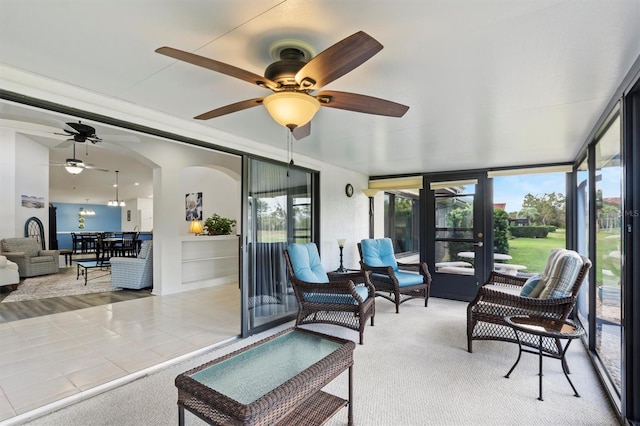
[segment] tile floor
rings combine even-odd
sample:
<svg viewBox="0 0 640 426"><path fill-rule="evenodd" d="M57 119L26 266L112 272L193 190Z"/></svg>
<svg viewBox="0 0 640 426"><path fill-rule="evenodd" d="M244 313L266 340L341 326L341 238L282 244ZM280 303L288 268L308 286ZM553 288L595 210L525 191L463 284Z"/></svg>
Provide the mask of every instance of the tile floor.
<svg viewBox="0 0 640 426"><path fill-rule="evenodd" d="M96 387L237 335L240 331L240 296L237 283L173 295L150 297L0 324L0 422L59 400Z"/></svg>

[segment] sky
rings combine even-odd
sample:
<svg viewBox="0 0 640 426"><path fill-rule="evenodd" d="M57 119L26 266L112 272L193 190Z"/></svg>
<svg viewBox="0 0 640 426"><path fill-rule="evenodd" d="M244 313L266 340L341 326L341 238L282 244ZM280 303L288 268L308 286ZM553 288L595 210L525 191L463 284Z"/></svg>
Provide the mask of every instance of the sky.
<svg viewBox="0 0 640 426"><path fill-rule="evenodd" d="M566 195L565 181L566 173L547 173L545 174L529 174L512 176L498 177L493 178L494 182L494 203L506 203L506 212L516 212L522 210L522 203L526 194L530 193L536 196L541 196L545 194L554 192ZM620 183L621 175L620 177L621 170L617 167L611 167L600 170L602 177L601 181L597 183L597 188L603 190L603 197L620 197L621 191Z"/></svg>
<svg viewBox="0 0 640 426"><path fill-rule="evenodd" d="M536 196L541 196L545 194L555 192L565 194L565 173L549 173L545 174L530 174L513 176L497 177L493 178L494 182L494 203L506 203L506 212L516 212L522 210L522 203L526 194L530 193Z"/></svg>

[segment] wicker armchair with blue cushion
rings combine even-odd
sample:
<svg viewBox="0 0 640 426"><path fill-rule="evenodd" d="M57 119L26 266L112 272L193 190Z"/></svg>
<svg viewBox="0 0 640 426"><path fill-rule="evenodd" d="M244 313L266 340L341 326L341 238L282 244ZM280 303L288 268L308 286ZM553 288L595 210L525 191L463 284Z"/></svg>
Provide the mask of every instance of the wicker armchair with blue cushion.
<svg viewBox="0 0 640 426"><path fill-rule="evenodd" d="M518 343L514 330L505 321L505 316L528 315L541 316L565 320L569 317L575 305L578 292L591 266L591 261L572 250L554 249L549 255L542 274L527 278L492 272L487 282L479 288L475 299L470 302L467 308L467 328L468 352L472 352L472 340L494 340ZM552 355L560 355L562 348L558 339L544 339L542 351ZM521 335L522 344L538 349L540 341L535 335Z"/></svg>
<svg viewBox="0 0 640 426"><path fill-rule="evenodd" d="M359 332L359 343L363 345L363 333L366 322L370 318L372 327L374 325L375 307L375 290L368 279L368 273L359 271L330 278L324 270L321 263L316 245L312 243L297 244L290 244L284 254L289 273L289 277L299 306L296 325L319 323L331 324L348 328Z"/></svg>
<svg viewBox="0 0 640 426"><path fill-rule="evenodd" d="M371 272L371 280L376 290L376 295L396 303L396 313L399 313L399 305L413 298L424 298L424 307L427 307L430 290L431 276L426 263L401 263L396 260L391 239L385 238L381 239L363 239L358 245L361 260L360 263L363 270Z"/></svg>
<svg viewBox="0 0 640 426"><path fill-rule="evenodd" d="M112 286L131 289L141 289L153 286L153 264L152 241L148 240L143 242L137 258L121 257L113 257L110 259L111 269L111 278Z"/></svg>

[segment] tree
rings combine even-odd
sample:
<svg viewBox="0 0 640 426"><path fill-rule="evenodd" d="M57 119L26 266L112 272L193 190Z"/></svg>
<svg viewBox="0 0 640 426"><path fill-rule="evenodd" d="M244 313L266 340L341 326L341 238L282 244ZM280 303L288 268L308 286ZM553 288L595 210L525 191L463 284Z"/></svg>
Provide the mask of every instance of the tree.
<svg viewBox="0 0 640 426"><path fill-rule="evenodd" d="M523 205L523 210L526 208L533 208L537 211L538 215L533 221L532 224L549 226L550 225L562 228L564 228L566 223L565 212L565 196L554 192L552 193L535 196L529 192L524 198Z"/></svg>

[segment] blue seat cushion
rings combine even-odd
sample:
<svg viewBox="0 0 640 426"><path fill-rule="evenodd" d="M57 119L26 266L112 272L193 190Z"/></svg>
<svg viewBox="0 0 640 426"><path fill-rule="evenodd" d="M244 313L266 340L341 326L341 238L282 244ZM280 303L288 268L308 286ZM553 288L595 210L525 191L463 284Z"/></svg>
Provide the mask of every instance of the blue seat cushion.
<svg viewBox="0 0 640 426"><path fill-rule="evenodd" d="M295 243L289 245L287 249L295 277L303 281L314 283L328 283L329 279L321 263L316 245L313 243Z"/></svg>
<svg viewBox="0 0 640 426"><path fill-rule="evenodd" d="M393 245L390 238L384 238L382 239L365 239L361 240L361 245L362 257L365 264L372 267L380 267L391 266L394 270L398 270L398 266L394 254Z"/></svg>
<svg viewBox="0 0 640 426"><path fill-rule="evenodd" d="M308 302L317 303L346 304L357 305L359 302L352 296L348 294L315 293L303 293L303 299ZM357 294L365 301L368 297L368 287L363 285L357 285L355 288Z"/></svg>
<svg viewBox="0 0 640 426"><path fill-rule="evenodd" d="M395 275L398 281L399 287L403 287L416 285L424 283L423 276L417 273L401 271L394 271ZM393 285L393 282L389 276L385 274L381 274L373 273L371 276L373 280L378 281L382 281Z"/></svg>

